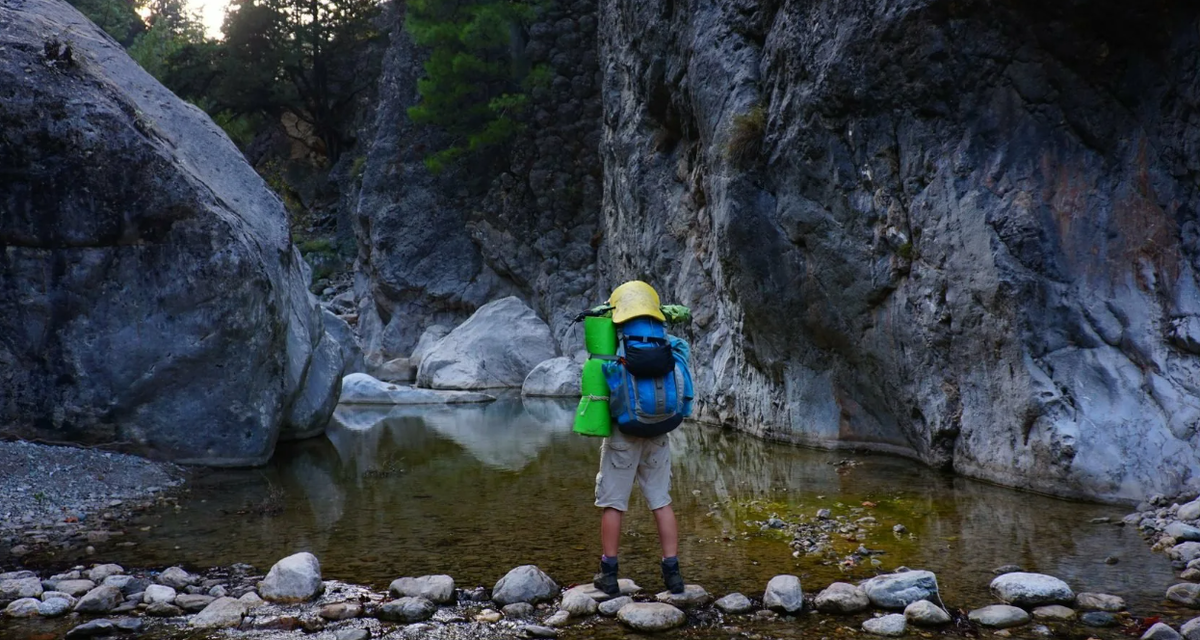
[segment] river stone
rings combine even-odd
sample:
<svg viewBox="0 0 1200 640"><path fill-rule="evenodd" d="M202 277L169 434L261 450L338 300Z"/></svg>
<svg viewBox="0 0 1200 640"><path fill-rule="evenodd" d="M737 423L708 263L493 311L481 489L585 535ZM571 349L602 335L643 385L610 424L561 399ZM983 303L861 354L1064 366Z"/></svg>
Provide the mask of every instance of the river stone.
<svg viewBox="0 0 1200 640"><path fill-rule="evenodd" d="M1193 608L1200 608L1200 584L1190 583L1181 583L1169 587L1166 593L1166 598L1171 601Z"/></svg>
<svg viewBox="0 0 1200 640"><path fill-rule="evenodd" d="M238 598L247 608L247 610L251 610L266 603L256 592L251 591L244 594Z"/></svg>
<svg viewBox="0 0 1200 640"><path fill-rule="evenodd" d="M126 633L137 633L143 630L145 626L144 621L139 618L122 618L115 621L114 624L118 631Z"/></svg>
<svg viewBox="0 0 1200 640"><path fill-rule="evenodd" d="M190 627L207 629L224 628L235 628L240 624L246 612L245 606L242 602L230 597L216 599L205 607L202 611L190 619L188 623Z"/></svg>
<svg viewBox="0 0 1200 640"><path fill-rule="evenodd" d="M662 631L683 625L687 619L683 611L667 603L632 603L623 607L618 611L617 618L625 624L639 631Z"/></svg>
<svg viewBox="0 0 1200 640"><path fill-rule="evenodd" d="M63 580L55 584L55 591L66 593L74 597L78 597L90 591L96 587L96 583L91 580Z"/></svg>
<svg viewBox="0 0 1200 640"><path fill-rule="evenodd" d="M1191 541L1178 544L1167 551L1168 558L1186 563L1189 563L1196 559L1200 559L1200 542Z"/></svg>
<svg viewBox="0 0 1200 640"><path fill-rule="evenodd" d="M499 612L490 608L486 608L475 615L474 619L476 622L491 623L496 623L503 619L503 615Z"/></svg>
<svg viewBox="0 0 1200 640"><path fill-rule="evenodd" d="M764 607L782 611L790 614L800 611L804 605L804 598L800 580L796 575L775 575L768 583L764 595Z"/></svg>
<svg viewBox="0 0 1200 640"><path fill-rule="evenodd" d="M558 594L558 585L547 575L534 565L522 565L511 570L494 585L492 598L497 604L504 605L519 602L527 602L533 604L552 599Z"/></svg>
<svg viewBox="0 0 1200 640"><path fill-rule="evenodd" d="M868 619L862 623L862 628L865 632L880 636L897 637L904 635L906 628L906 619L905 615L899 614L890 614L879 617Z"/></svg>
<svg viewBox="0 0 1200 640"><path fill-rule="evenodd" d="M1034 620L1066 621L1075 620L1076 612L1072 609L1062 605L1046 605L1034 608L1031 613Z"/></svg>
<svg viewBox="0 0 1200 640"><path fill-rule="evenodd" d="M419 388L380 381L365 373L353 373L343 379L339 402L343 404L387 405L411 405L477 403L492 402L494 397L483 393L463 391L443 391Z"/></svg>
<svg viewBox="0 0 1200 640"><path fill-rule="evenodd" d="M142 599L146 604L163 603L173 603L177 596L175 589L165 585L155 584L147 587L143 594Z"/></svg>
<svg viewBox="0 0 1200 640"><path fill-rule="evenodd" d="M74 608L75 613L107 613L116 607L124 600L124 596L118 588L110 586L98 586L88 592L80 598Z"/></svg>
<svg viewBox="0 0 1200 640"><path fill-rule="evenodd" d="M569 611L559 610L552 615L544 620L544 624L550 627L561 627L565 626L569 623L570 617Z"/></svg>
<svg viewBox="0 0 1200 640"><path fill-rule="evenodd" d="M1076 595L1075 602L1076 607L1083 610L1091 610L1117 612L1125 610L1126 604L1124 600L1118 596L1100 593L1084 592Z"/></svg>
<svg viewBox="0 0 1200 640"><path fill-rule="evenodd" d="M204 609L210 604L216 600L217 598L211 596L195 594L180 594L174 599L174 604L187 612L198 612Z"/></svg>
<svg viewBox="0 0 1200 640"><path fill-rule="evenodd" d="M555 343L548 326L536 313L517 297L511 296L483 305L466 321L437 343L422 359L417 376L417 385L424 388L472 390L507 387L521 387L529 373L540 363L557 356Z"/></svg>
<svg viewBox="0 0 1200 640"><path fill-rule="evenodd" d="M1176 515L1180 520L1191 521L1200 519L1200 498L1198 498L1180 506Z"/></svg>
<svg viewBox="0 0 1200 640"><path fill-rule="evenodd" d="M102 582L103 585L116 587L127 595L138 592L142 592L148 587L150 583L144 580L140 580L133 576L121 574L107 576Z"/></svg>
<svg viewBox="0 0 1200 640"><path fill-rule="evenodd" d="M1066 583L1055 577L1043 574L1018 572L997 576L992 582L990 588L992 594L1002 601L1016 606L1029 607L1047 604L1069 604L1074 602L1075 595Z"/></svg>
<svg viewBox="0 0 1200 640"><path fill-rule="evenodd" d="M537 625L526 625L521 628L528 636L538 638L557 638L558 632L554 629L549 627Z"/></svg>
<svg viewBox="0 0 1200 640"><path fill-rule="evenodd" d="M982 626L1000 628L1007 628L1027 624L1030 620L1029 614L1022 609L1010 605L999 604L986 606L969 612L968 617L971 621Z"/></svg>
<svg viewBox="0 0 1200 640"><path fill-rule="evenodd" d="M1141 636L1141 640L1180 640L1182 636L1174 629L1165 623L1159 622L1152 626Z"/></svg>
<svg viewBox="0 0 1200 640"><path fill-rule="evenodd" d="M0 581L0 603L6 603L16 599L27 598L38 598L45 590L40 580L35 577L28 577L26 578L17 578Z"/></svg>
<svg viewBox="0 0 1200 640"><path fill-rule="evenodd" d="M280 560L272 567L263 581L258 584L258 592L264 600L278 602L299 602L311 600L323 592L319 560L312 554L307 552L300 552Z"/></svg>
<svg viewBox="0 0 1200 640"><path fill-rule="evenodd" d="M577 592L599 602L603 602L611 598L608 594L595 587L592 583L585 583L571 588L566 593ZM632 579L618 579L619 594L631 596L641 592L641 587L635 583Z"/></svg>
<svg viewBox="0 0 1200 640"><path fill-rule="evenodd" d="M356 628L352 629L345 629L337 631L334 640L369 640L371 635L369 630L361 628Z"/></svg>
<svg viewBox="0 0 1200 640"><path fill-rule="evenodd" d="M190 574L179 566L167 568L155 578L157 583L170 587L176 590L182 590L189 586L195 585L200 582L200 577Z"/></svg>
<svg viewBox="0 0 1200 640"><path fill-rule="evenodd" d="M39 614L44 617L51 618L65 615L70 611L73 606L72 601L62 598L51 598L43 600L39 606Z"/></svg>
<svg viewBox="0 0 1200 640"><path fill-rule="evenodd" d="M722 611L728 614L741 614L751 612L754 608L753 603L744 595L740 593L731 593L721 598L715 602L715 606Z"/></svg>
<svg viewBox="0 0 1200 640"><path fill-rule="evenodd" d="M324 605L319 611L319 616L327 620L337 621L355 618L359 617L363 613L363 608L361 604L352 602L340 602Z"/></svg>
<svg viewBox="0 0 1200 640"><path fill-rule="evenodd" d="M0 301L0 362L4 362L0 418L8 435L90 444L114 441L123 449L177 461L247 466L266 463L277 440L328 422L341 376L316 376L312 353L325 334L318 307L307 288L311 273L291 241L288 211L222 129L200 109L179 99L144 70L115 41L67 3L54 0L0 4L0 49L0 87L5 87L4 135L0 146L0 202L5 202L0 231L5 250L4 291L23 293ZM43 51L49 34L69 34L71 82L63 82L64 66L48 63ZM320 396L323 412L301 412L307 398ZM44 118L48 103L61 106L58 120ZM46 279L47 264L61 264L52 281Z"/></svg>
<svg viewBox="0 0 1200 640"><path fill-rule="evenodd" d="M144 610L147 615L158 617L176 617L184 615L184 611L173 604L167 603L159 602L150 605Z"/></svg>
<svg viewBox="0 0 1200 640"><path fill-rule="evenodd" d="M521 396L542 397L580 397L582 365L570 357L562 356L544 361L533 368L523 382L521 389Z"/></svg>
<svg viewBox="0 0 1200 640"><path fill-rule="evenodd" d="M38 576L33 571L27 570L20 570L18 571L13 571L0 573L0 583L11 580L15 580L31 578L35 578ZM81 576L75 571L73 575L67 574L60 574L56 576L52 576L51 580L58 579L77 579Z"/></svg>
<svg viewBox="0 0 1200 640"><path fill-rule="evenodd" d="M607 616L615 616L623 606L630 604L634 600L629 596L620 596L610 600L604 601L598 605L598 610L600 614Z"/></svg>
<svg viewBox="0 0 1200 640"><path fill-rule="evenodd" d="M1176 521L1169 524L1164 530L1164 534L1173 538L1176 542L1193 541L1200 541L1200 528L1183 523L1183 522Z"/></svg>
<svg viewBox="0 0 1200 640"><path fill-rule="evenodd" d="M423 597L437 604L448 604L455 601L455 583L452 577L445 575L428 575L415 578L409 577L403 577L393 581L388 589L394 597Z"/></svg>
<svg viewBox="0 0 1200 640"><path fill-rule="evenodd" d="M935 574L929 571L915 570L877 576L861 583L861 587L868 597L872 605L886 609L903 609L910 603L924 599L940 599Z"/></svg>
<svg viewBox="0 0 1200 640"><path fill-rule="evenodd" d="M65 636L68 640L72 640L78 638L85 638L97 636L108 635L114 632L115 626L111 621L103 619L97 619L75 627L68 631Z"/></svg>
<svg viewBox="0 0 1200 640"><path fill-rule="evenodd" d="M952 620L949 614L940 607L927 600L920 600L909 604L904 611L904 618L909 622L915 625L922 626L935 626L947 624Z"/></svg>
<svg viewBox="0 0 1200 640"><path fill-rule="evenodd" d="M675 594L668 591L664 591L657 594L656 598L659 602L668 604L685 609L701 605L706 603L710 600L711 596L703 587L693 584L686 584L684 593Z"/></svg>
<svg viewBox="0 0 1200 640"><path fill-rule="evenodd" d="M406 596L386 603L380 608L378 615L380 620L410 623L419 622L430 619L437 610L437 606L426 598Z"/></svg>
<svg viewBox="0 0 1200 640"><path fill-rule="evenodd" d="M104 564L98 565L87 571L86 576L95 583L103 583L108 577L123 574L125 570L120 565L114 564Z"/></svg>
<svg viewBox="0 0 1200 640"><path fill-rule="evenodd" d="M1117 624L1116 618L1111 612L1094 611L1083 613L1080 617L1080 621L1083 625L1091 627L1111 627Z"/></svg>
<svg viewBox="0 0 1200 640"><path fill-rule="evenodd" d="M815 601L816 610L826 613L845 614L855 613L865 610L871 606L871 601L865 590L858 586L842 582L832 584L817 595Z"/></svg>
<svg viewBox="0 0 1200 640"><path fill-rule="evenodd" d="M1194 618L1186 622L1181 626L1180 631L1181 635L1188 640L1200 640L1200 617Z"/></svg>
<svg viewBox="0 0 1200 640"><path fill-rule="evenodd" d="M521 619L530 617L535 613L536 609L532 604L521 602L504 605L501 610L505 617L512 619Z"/></svg>
<svg viewBox="0 0 1200 640"><path fill-rule="evenodd" d="M573 617L581 617L595 614L598 608L597 602L593 599L579 592L569 591L563 595L559 609L566 611Z"/></svg>
<svg viewBox="0 0 1200 640"><path fill-rule="evenodd" d="M77 600L78 599L64 592L54 591L44 591L39 598L43 601L47 601L51 599L63 599L69 601L73 607Z"/></svg>
<svg viewBox="0 0 1200 640"><path fill-rule="evenodd" d="M5 616L21 618L28 617L34 617L40 615L40 605L43 604L39 599L30 597L15 600L8 604L4 611Z"/></svg>

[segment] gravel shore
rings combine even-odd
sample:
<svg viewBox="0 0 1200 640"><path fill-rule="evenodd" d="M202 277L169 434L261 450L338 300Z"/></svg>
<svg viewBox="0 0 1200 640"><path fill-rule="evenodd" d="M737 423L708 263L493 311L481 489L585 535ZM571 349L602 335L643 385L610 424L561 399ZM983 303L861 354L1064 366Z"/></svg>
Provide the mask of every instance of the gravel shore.
<svg viewBox="0 0 1200 640"><path fill-rule="evenodd" d="M52 546L84 529L102 528L96 522L106 515L115 520L142 502L182 483L186 471L176 465L151 461L135 456L97 450L14 441L0 443L0 563L4 565L8 556L21 557L40 547Z"/></svg>

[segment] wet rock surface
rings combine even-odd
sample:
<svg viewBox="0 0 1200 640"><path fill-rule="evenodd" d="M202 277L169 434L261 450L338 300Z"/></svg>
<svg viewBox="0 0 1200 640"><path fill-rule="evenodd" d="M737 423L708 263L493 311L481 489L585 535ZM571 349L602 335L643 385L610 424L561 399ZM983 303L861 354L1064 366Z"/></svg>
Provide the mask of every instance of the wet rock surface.
<svg viewBox="0 0 1200 640"><path fill-rule="evenodd" d="M905 615L899 614L889 614L867 620L862 623L863 631L875 635L890 637L898 637L904 635L906 628L906 619Z"/></svg>
<svg viewBox="0 0 1200 640"><path fill-rule="evenodd" d="M1007 628L1027 624L1030 620L1030 615L1022 609L1009 605L991 605L969 612L969 620L984 627Z"/></svg>
<svg viewBox="0 0 1200 640"><path fill-rule="evenodd" d="M618 619L625 624L639 631L662 631L682 625L686 620L686 614L674 606L664 603L633 603L622 608L617 615Z"/></svg>
<svg viewBox="0 0 1200 640"><path fill-rule="evenodd" d="M1050 604L1072 604L1076 596L1065 582L1055 577L1043 574L1016 572L999 576L992 581L990 588L993 595L1004 602L1018 606L1029 607Z"/></svg>

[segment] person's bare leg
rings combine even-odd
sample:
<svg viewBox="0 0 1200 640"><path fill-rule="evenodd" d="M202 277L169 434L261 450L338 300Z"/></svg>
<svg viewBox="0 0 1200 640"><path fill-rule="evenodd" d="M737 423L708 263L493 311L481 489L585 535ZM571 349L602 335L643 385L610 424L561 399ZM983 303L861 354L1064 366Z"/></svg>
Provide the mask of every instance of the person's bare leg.
<svg viewBox="0 0 1200 640"><path fill-rule="evenodd" d="M618 554L623 512L617 509L609 507L604 509L602 513L601 524L601 533L602 553L609 558L617 558Z"/></svg>
<svg viewBox="0 0 1200 640"><path fill-rule="evenodd" d="M663 558L671 558L677 556L678 546L678 534L677 521L672 508L669 504L653 511L655 518L661 545Z"/></svg>

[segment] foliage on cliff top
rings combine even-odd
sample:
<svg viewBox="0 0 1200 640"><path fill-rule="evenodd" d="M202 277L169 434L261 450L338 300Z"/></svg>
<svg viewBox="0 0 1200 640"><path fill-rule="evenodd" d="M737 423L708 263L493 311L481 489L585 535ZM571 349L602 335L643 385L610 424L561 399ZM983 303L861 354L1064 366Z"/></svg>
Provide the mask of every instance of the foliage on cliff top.
<svg viewBox="0 0 1200 640"><path fill-rule="evenodd" d="M449 145L426 158L426 165L434 174L469 156L486 158L521 129L520 114L527 108L529 91L536 85L548 83L550 74L547 68L532 68L521 47L523 27L535 17L537 2L521 0L410 0L406 6L405 26L415 43L428 49L429 57L424 66L425 76L417 85L422 100L407 112L414 123L438 127L449 136Z"/></svg>

